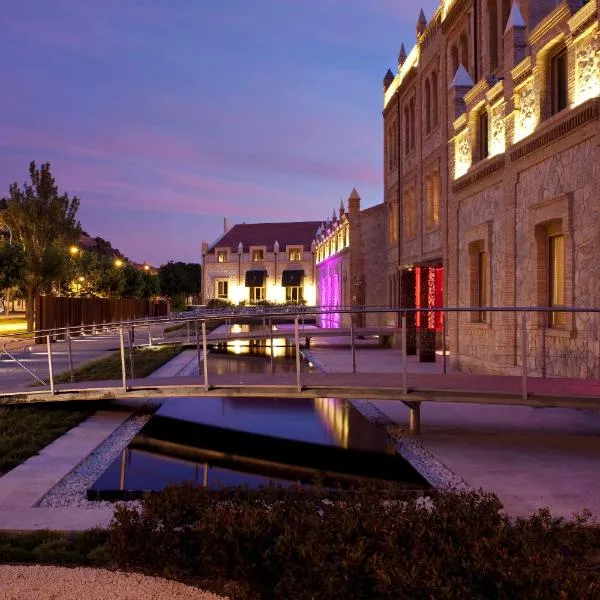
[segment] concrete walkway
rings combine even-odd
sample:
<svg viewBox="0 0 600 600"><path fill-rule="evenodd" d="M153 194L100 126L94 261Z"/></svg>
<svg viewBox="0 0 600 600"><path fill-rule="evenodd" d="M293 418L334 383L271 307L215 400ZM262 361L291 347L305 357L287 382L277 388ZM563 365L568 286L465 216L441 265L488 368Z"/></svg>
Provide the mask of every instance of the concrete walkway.
<svg viewBox="0 0 600 600"><path fill-rule="evenodd" d="M0 478L0 530L22 530L41 529L64 530L83 530L97 526L107 526L112 517L113 511L112 507L101 507L92 509L70 508L42 508L34 506L48 491L68 474L123 423L129 418L137 405L133 400L115 410L100 411L50 444L39 453ZM196 358L196 351L184 351L152 374L150 377L161 376L175 376L192 360Z"/></svg>
<svg viewBox="0 0 600 600"><path fill-rule="evenodd" d="M464 479L472 488L495 492L503 503L506 511L513 516L528 516L540 508L548 507L554 515L567 518L587 507L600 518L600 414L594 411L563 409L543 409L520 407L487 406L457 403L445 404L424 403L421 408L422 435L417 440L449 469ZM394 349L362 348L357 351L357 372L398 372L401 364L400 352ZM330 371L348 371L349 352L316 344L310 353ZM372 402L382 412L401 426L408 427L408 409L402 402ZM440 373L441 365L418 363L415 357L409 357L409 372Z"/></svg>

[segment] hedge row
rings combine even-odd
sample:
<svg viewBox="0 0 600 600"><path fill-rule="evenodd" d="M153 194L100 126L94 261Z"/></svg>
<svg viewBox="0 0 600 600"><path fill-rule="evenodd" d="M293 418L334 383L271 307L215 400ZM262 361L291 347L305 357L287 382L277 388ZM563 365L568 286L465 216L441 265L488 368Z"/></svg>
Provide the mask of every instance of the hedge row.
<svg viewBox="0 0 600 600"><path fill-rule="evenodd" d="M498 511L502 507L494 494L466 493L437 495L431 499L412 497L391 488L383 492L367 488L335 493L319 490L273 489L212 492L186 484L146 497L140 508L118 507L109 531L108 547L111 556L121 568L199 583L236 598L337 599L499 599L600 598L600 534L584 516L572 522L552 518L548 511L541 511L530 518L513 521Z"/></svg>

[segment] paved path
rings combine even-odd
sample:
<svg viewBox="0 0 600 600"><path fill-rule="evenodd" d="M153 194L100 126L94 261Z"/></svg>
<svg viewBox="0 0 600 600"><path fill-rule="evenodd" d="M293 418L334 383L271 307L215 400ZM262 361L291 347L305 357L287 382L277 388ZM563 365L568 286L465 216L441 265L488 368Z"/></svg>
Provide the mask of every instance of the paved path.
<svg viewBox="0 0 600 600"><path fill-rule="evenodd" d="M424 403L421 410L421 435L417 440L453 472L463 477L470 486L494 492L499 496L509 514L516 516L528 516L541 507L549 507L554 515L567 518L587 507L600 519L600 414L596 411L446 403ZM357 362L361 371L395 370L401 358L398 350L364 349L358 351ZM310 354L328 369L335 370L346 363L348 357L332 348L314 347ZM404 427L408 426L408 409L403 403L391 401L372 403L393 420ZM421 364L415 361L410 364L411 371L439 372L440 364Z"/></svg>
<svg viewBox="0 0 600 600"><path fill-rule="evenodd" d="M19 530L42 529L65 530L82 530L98 526L108 526L114 510L110 507L87 509L73 507L65 508L40 508L34 506L50 489L69 473L116 429L132 415L131 410L118 410L100 411L50 444L39 453L0 478L0 530ZM186 351L177 356L150 376L173 376L197 356L194 351Z"/></svg>

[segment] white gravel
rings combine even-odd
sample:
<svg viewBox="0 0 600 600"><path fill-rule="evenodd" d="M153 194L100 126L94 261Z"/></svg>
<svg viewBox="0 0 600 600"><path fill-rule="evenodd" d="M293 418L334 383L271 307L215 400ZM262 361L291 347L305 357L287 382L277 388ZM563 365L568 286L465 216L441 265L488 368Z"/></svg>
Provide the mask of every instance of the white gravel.
<svg viewBox="0 0 600 600"><path fill-rule="evenodd" d="M393 442L397 452L415 468L428 482L435 489L445 491L466 491L471 489L464 479L450 469L423 446L421 442L409 433L405 427L400 426L381 411L371 402L367 400L351 400L350 403L370 422L379 429ZM311 351L307 350L303 353L306 359L312 362L316 370L323 373L332 372L320 359L312 355Z"/></svg>
<svg viewBox="0 0 600 600"><path fill-rule="evenodd" d="M53 487L47 493L37 504L36 507L55 508L73 507L91 509L106 507L113 507L117 504L105 501L87 501L87 489L105 472L108 467L120 454L149 420L152 415L133 415L120 426L70 473ZM195 356L176 374L180 376L190 376L198 373L198 364ZM164 399L148 399L145 406L159 408Z"/></svg>
<svg viewBox="0 0 600 600"><path fill-rule="evenodd" d="M194 600L226 600L224 597L173 581L136 574L80 567L74 568L43 566L20 566L0 565L0 597L5 600L163 600L169 599Z"/></svg>

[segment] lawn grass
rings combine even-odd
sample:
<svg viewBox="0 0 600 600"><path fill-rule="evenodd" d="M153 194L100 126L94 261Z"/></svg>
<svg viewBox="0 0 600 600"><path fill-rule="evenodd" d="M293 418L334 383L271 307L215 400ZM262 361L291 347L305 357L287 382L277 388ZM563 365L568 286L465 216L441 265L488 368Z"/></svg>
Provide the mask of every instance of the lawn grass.
<svg viewBox="0 0 600 600"><path fill-rule="evenodd" d="M89 403L84 407L58 408L54 406L35 407L31 406L24 407L18 406L0 408L0 475L4 474L30 457L36 454L47 445L89 416L94 412Z"/></svg>
<svg viewBox="0 0 600 600"><path fill-rule="evenodd" d="M0 475L4 474L30 457L36 454L47 445L90 416L104 403L81 402L75 403L56 405L50 404L41 406L8 406L0 409ZM75 381L85 381L121 379L121 366L120 353L116 352L110 355L83 365L75 371ZM153 349L136 349L134 353L135 377L145 377L182 351L180 346L169 346ZM64 373L55 378L57 382L70 382L70 373Z"/></svg>
<svg viewBox="0 0 600 600"><path fill-rule="evenodd" d="M79 382L121 379L121 353L117 351L99 359L87 363L74 370L74 381ZM154 371L177 355L182 351L182 347L178 345L149 348L135 348L133 352L134 374L136 378L146 377ZM55 382L60 383L70 382L70 372L63 372L55 378ZM130 377L130 368L129 355L127 351L126 358L127 377Z"/></svg>

